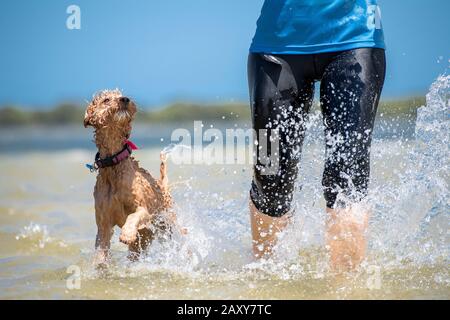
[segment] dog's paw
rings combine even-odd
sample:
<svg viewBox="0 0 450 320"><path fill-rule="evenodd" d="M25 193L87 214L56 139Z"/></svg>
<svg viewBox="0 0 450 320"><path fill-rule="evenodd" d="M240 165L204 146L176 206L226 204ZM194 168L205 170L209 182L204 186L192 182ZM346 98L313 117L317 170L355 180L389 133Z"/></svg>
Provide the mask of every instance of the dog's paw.
<svg viewBox="0 0 450 320"><path fill-rule="evenodd" d="M160 158L161 162L166 163L167 159L167 155L163 150L160 154Z"/></svg>
<svg viewBox="0 0 450 320"><path fill-rule="evenodd" d="M186 227L182 227L181 229L180 227L180 234L184 236L187 235L189 234L187 233L189 233L187 228Z"/></svg>
<svg viewBox="0 0 450 320"><path fill-rule="evenodd" d="M138 234L137 228L133 228L125 226L122 229L119 239L122 243L129 245L133 243L137 240Z"/></svg>
<svg viewBox="0 0 450 320"><path fill-rule="evenodd" d="M104 250L97 250L93 258L93 264L97 270L102 270L107 269L109 262L109 255L108 251Z"/></svg>

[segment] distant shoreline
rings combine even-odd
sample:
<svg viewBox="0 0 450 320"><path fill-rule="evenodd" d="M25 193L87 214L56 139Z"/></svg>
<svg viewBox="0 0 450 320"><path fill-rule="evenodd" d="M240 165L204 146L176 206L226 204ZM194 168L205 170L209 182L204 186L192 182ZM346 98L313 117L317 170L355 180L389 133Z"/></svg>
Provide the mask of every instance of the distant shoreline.
<svg viewBox="0 0 450 320"><path fill-rule="evenodd" d="M194 103L175 103L161 109L152 110L141 108L136 116L136 122L145 123L176 123L200 120L211 122L250 122L250 109L248 104L241 103L206 104ZM74 104L60 104L51 109L43 110L32 110L14 106L6 106L0 107L0 126L6 127L11 126L48 125L58 125L79 124L83 122L85 107ZM398 117L415 118L419 107L425 104L425 97L413 97L397 100L389 100L381 101L378 110L378 117ZM313 108L320 108L317 104Z"/></svg>

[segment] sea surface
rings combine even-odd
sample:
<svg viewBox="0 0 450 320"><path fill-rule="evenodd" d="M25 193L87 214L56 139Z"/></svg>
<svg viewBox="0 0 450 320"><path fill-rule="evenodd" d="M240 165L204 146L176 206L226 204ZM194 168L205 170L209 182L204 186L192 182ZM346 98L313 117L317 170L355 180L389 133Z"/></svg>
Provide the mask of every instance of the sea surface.
<svg viewBox="0 0 450 320"><path fill-rule="evenodd" d="M0 299L450 299L450 236L449 229L450 199L449 195L450 133L449 76L442 76L433 84L427 97L427 105L420 108L415 120L386 119L379 115L373 140L369 204L373 207L369 225L369 245L367 258L359 270L348 274L335 275L329 270L327 253L324 244L325 205L321 189L324 148L321 114L312 114L300 166L299 187L294 200L296 215L270 260L256 261L252 258L248 205L248 192L252 175L251 164L177 164L169 160L169 177L176 210L181 224L187 227L189 234L155 242L140 261L132 263L127 260L127 247L118 241L119 229L115 230L112 246L112 260L110 269L99 273L92 265L96 230L93 193L95 177L84 165L92 162L95 152L91 131L82 127L20 128L0 128ZM159 152L170 144L173 130L180 127L192 131L194 124L136 125L131 139L141 148L133 154L153 175L158 176ZM245 127L243 123L221 123L214 127L219 129ZM239 145L238 152L245 152L245 145ZM204 127L205 131L213 125L208 123Z"/></svg>

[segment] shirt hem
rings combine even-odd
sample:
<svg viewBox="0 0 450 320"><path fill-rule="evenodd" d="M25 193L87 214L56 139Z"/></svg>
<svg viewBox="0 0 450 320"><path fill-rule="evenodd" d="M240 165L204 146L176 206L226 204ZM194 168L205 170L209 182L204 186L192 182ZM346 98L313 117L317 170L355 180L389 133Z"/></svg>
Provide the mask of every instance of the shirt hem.
<svg viewBox="0 0 450 320"><path fill-rule="evenodd" d="M255 45L251 45L249 51L252 53L283 54L311 54L320 53L341 51L354 49L361 48L377 48L386 49L385 43L378 43L371 41L355 41L357 42L330 44L307 46L291 46L275 47Z"/></svg>

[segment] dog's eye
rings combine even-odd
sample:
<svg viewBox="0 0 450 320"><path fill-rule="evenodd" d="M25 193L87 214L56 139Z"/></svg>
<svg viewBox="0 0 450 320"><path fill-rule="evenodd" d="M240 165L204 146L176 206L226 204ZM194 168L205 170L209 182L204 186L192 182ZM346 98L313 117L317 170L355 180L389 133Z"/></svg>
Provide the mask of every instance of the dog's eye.
<svg viewBox="0 0 450 320"><path fill-rule="evenodd" d="M105 98L103 101L103 103L109 103L110 101L110 99L109 98Z"/></svg>

